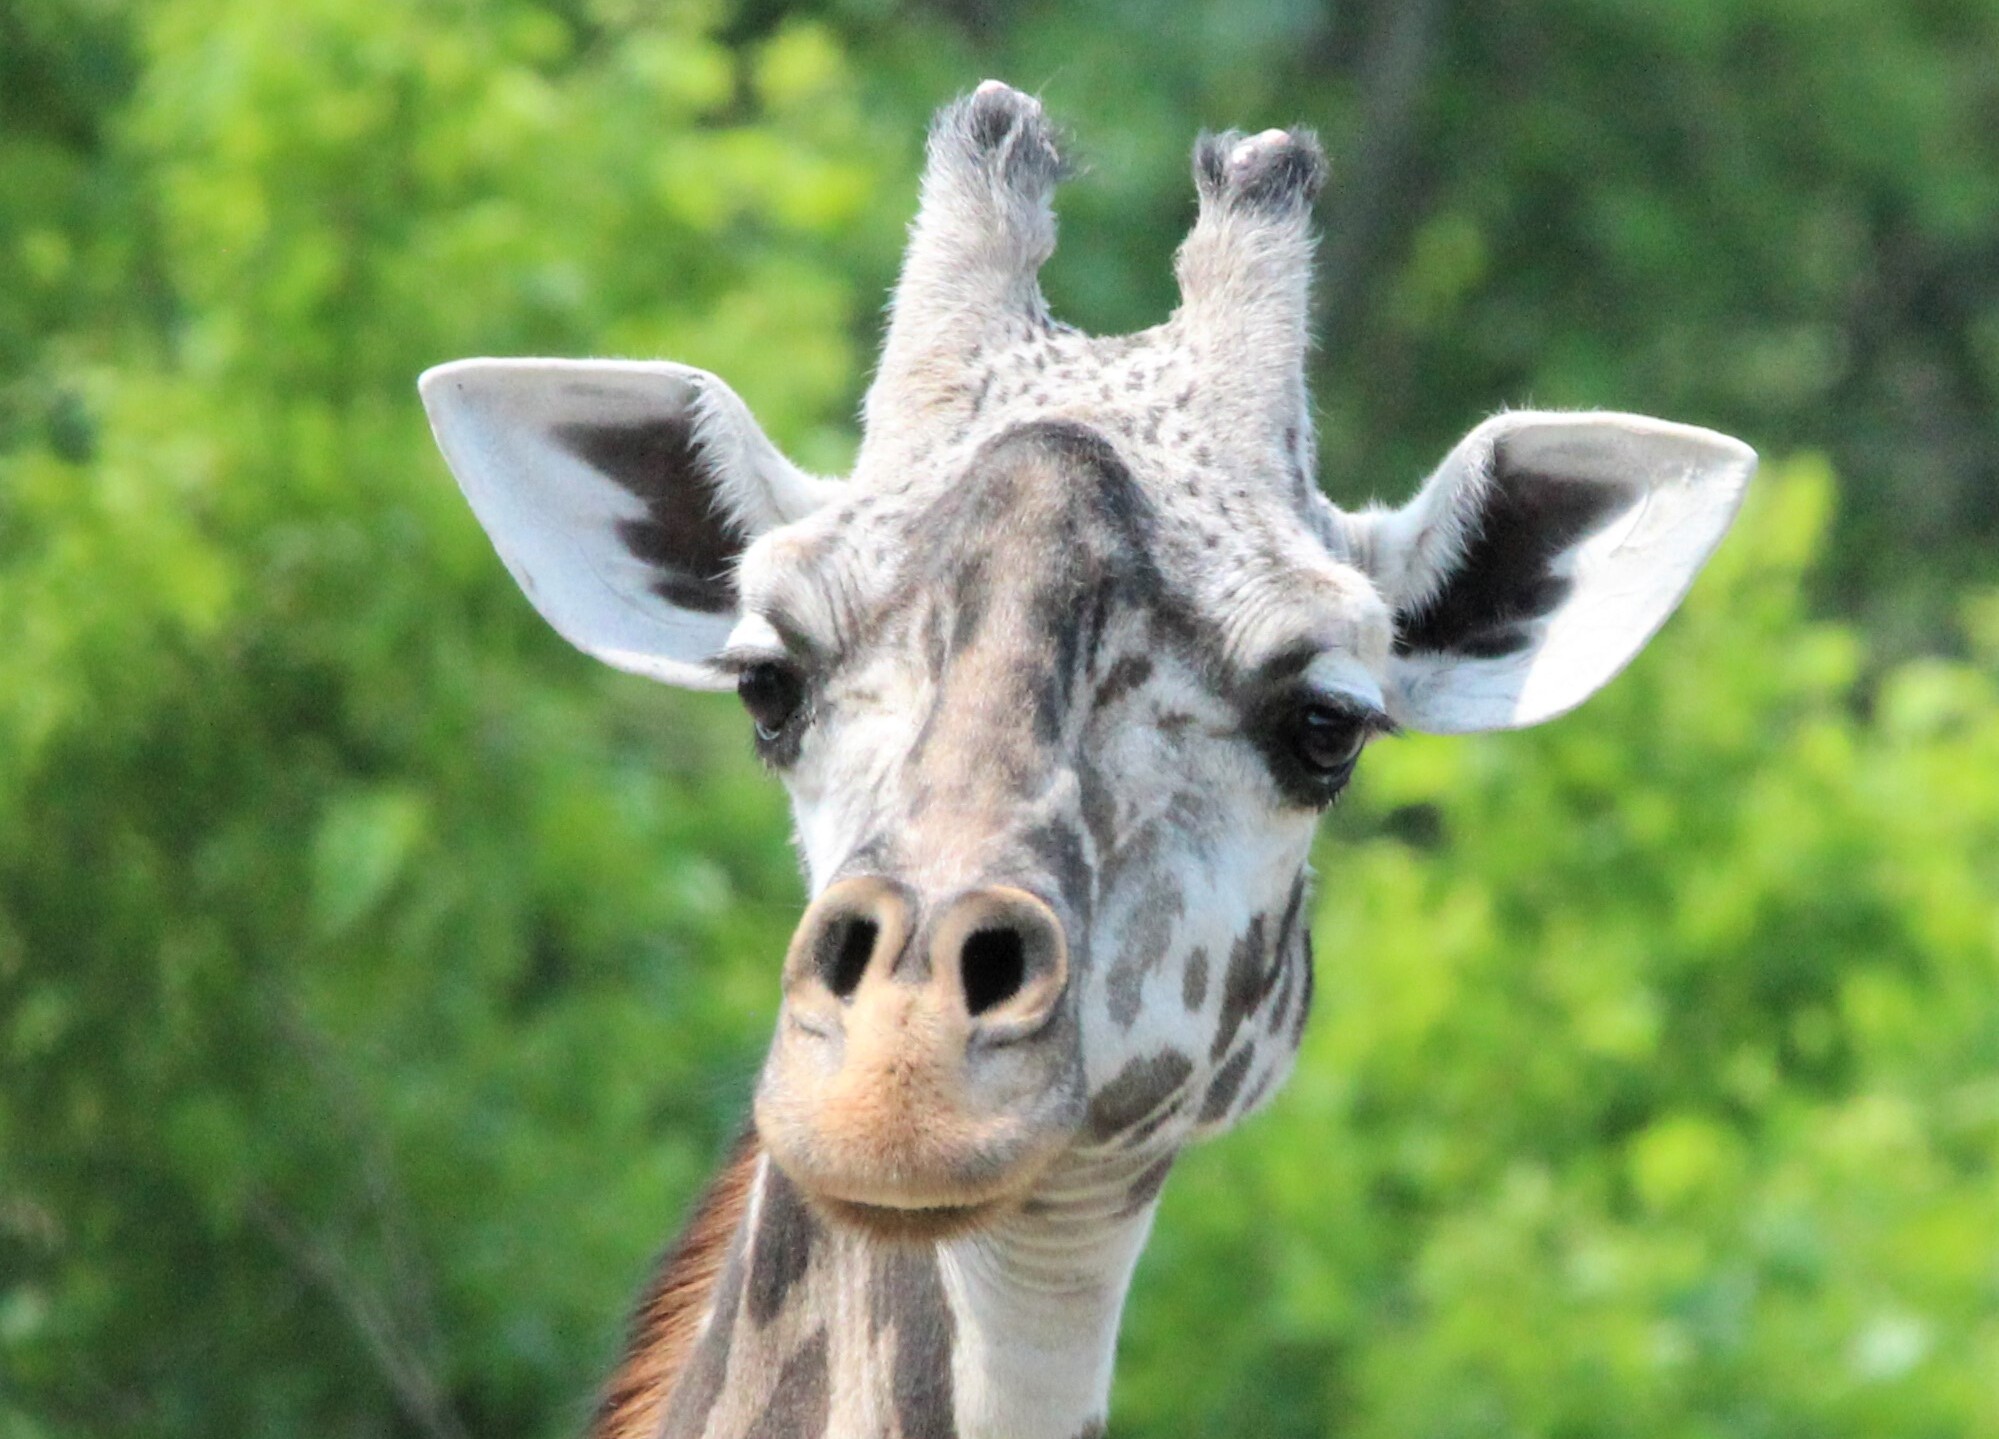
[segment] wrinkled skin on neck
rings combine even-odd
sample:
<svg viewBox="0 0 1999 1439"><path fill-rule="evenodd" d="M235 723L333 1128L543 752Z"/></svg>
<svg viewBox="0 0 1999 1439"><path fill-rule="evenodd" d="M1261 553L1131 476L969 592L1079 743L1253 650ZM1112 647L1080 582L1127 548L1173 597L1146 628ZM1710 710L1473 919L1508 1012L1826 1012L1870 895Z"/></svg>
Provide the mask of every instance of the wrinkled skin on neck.
<svg viewBox="0 0 1999 1439"><path fill-rule="evenodd" d="M1106 1161L1047 1178L1039 1198L970 1234L942 1241L892 1241L829 1220L764 1158L715 1285L711 1316L670 1392L629 1426L598 1432L773 1439L829 1435L1012 1436L1016 1439L1071 1439L1102 1434L1122 1299L1150 1223L1151 1200L1133 1204L1117 1175L1132 1172L1133 1161Z"/></svg>

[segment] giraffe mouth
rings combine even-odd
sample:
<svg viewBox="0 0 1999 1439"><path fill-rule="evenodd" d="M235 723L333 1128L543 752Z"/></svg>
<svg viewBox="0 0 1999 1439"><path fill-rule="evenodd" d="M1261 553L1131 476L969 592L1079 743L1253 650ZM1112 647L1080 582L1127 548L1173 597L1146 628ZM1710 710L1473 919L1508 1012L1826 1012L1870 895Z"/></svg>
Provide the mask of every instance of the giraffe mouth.
<svg viewBox="0 0 1999 1439"><path fill-rule="evenodd" d="M855 1228L876 1239L906 1242L932 1242L961 1237L979 1231L1013 1205L1005 1198L964 1204L906 1207L868 1203L813 1195L818 1206L834 1221Z"/></svg>

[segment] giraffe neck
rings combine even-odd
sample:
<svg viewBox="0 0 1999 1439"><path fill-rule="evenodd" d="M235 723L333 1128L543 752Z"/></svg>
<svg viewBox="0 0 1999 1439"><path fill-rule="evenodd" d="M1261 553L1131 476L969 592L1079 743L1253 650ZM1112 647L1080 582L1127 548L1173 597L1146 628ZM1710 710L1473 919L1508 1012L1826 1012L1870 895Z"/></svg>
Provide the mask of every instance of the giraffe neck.
<svg viewBox="0 0 1999 1439"><path fill-rule="evenodd" d="M975 1235L942 1241L886 1241L821 1218L765 1156L750 1157L739 1213L696 1330L656 1395L659 1439L1002 1439L1082 1439L1103 1434L1119 1318L1133 1267L1146 1239L1165 1166L1157 1157L1067 1162L1050 1175L1022 1208Z"/></svg>

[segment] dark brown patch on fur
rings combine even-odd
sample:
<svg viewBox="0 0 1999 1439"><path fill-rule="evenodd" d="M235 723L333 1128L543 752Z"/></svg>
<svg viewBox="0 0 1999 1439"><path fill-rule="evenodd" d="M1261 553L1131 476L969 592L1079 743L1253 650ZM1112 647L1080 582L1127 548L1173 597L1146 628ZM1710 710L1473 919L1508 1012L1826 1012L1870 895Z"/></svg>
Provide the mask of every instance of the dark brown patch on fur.
<svg viewBox="0 0 1999 1439"><path fill-rule="evenodd" d="M752 1250L747 1303L752 1320L762 1328L779 1314L792 1288L805 1273L818 1224L795 1185L779 1170L772 1166L766 1179Z"/></svg>
<svg viewBox="0 0 1999 1439"><path fill-rule="evenodd" d="M1242 1021L1270 1000L1272 989L1277 989L1277 998L1265 1016L1265 1022L1274 1034L1281 1025L1281 1012L1291 1000L1291 952L1305 931L1298 926L1305 908L1305 876L1301 872L1291 883L1291 896L1283 904L1283 912L1266 942L1262 915L1253 920L1229 957L1229 972L1225 978L1221 1003L1221 1029L1217 1031L1211 1059L1220 1059L1234 1040Z"/></svg>
<svg viewBox="0 0 1999 1439"><path fill-rule="evenodd" d="M1184 1096L1176 1096L1172 1101L1126 1133L1123 1140L1123 1148L1136 1149L1148 1141L1180 1113Z"/></svg>
<svg viewBox="0 0 1999 1439"><path fill-rule="evenodd" d="M739 1220L711 1301L712 1319L694 1338L679 1375L670 1377L664 1397L665 1414L659 1439L692 1439L702 1433L726 1383L746 1280L748 1233Z"/></svg>
<svg viewBox="0 0 1999 1439"><path fill-rule="evenodd" d="M1146 682L1152 674L1154 667L1151 659L1143 655L1127 655L1116 662L1097 690L1095 702L1099 709L1107 708Z"/></svg>
<svg viewBox="0 0 1999 1439"><path fill-rule="evenodd" d="M1266 916L1258 915L1234 945L1224 976L1222 1007L1217 1031L1211 1050L1211 1060L1219 1061L1231 1045L1243 1021L1263 997L1267 976Z"/></svg>
<svg viewBox="0 0 1999 1439"><path fill-rule="evenodd" d="M764 1408L748 1432L760 1439L824 1439L830 1419L829 1336L822 1326L807 1343L785 1362Z"/></svg>
<svg viewBox="0 0 1999 1439"><path fill-rule="evenodd" d="M645 503L646 518L620 521L616 532L630 553L659 572L650 588L669 603L704 613L728 613L737 602L728 571L745 545L715 506L715 482L694 439L691 425L675 418L621 425L572 423L555 427L554 438L559 445Z"/></svg>
<svg viewBox="0 0 1999 1439"><path fill-rule="evenodd" d="M660 1260L635 1309L623 1357L606 1385L588 1432L590 1439L650 1439L660 1432L669 1398L685 1366L711 1295L716 1293L729 1253L730 1241L741 1224L760 1153L753 1128L744 1129L725 1164L703 1194L677 1240ZM719 1389L719 1367L713 1379Z"/></svg>
<svg viewBox="0 0 1999 1439"><path fill-rule="evenodd" d="M1128 929L1106 979L1110 1016L1120 1027L1130 1029L1141 1009L1143 981L1156 969L1165 957L1175 925L1184 912L1184 902L1172 887L1163 883L1153 886L1136 906L1136 916Z"/></svg>
<svg viewBox="0 0 1999 1439"><path fill-rule="evenodd" d="M1277 976L1275 994L1266 1007L1264 1021L1265 1030L1273 1035L1280 1032L1284 1026L1292 996L1294 984L1294 966L1289 961L1288 952L1280 950L1275 956L1274 971Z"/></svg>
<svg viewBox="0 0 1999 1439"><path fill-rule="evenodd" d="M1091 875L1081 834L1070 825L1053 821L1031 828L1022 835L1022 841L1073 913L1080 928L1087 929L1093 903Z"/></svg>
<svg viewBox="0 0 1999 1439"><path fill-rule="evenodd" d="M1119 1212L1119 1217L1128 1217L1138 1213L1157 1198L1175 1162L1176 1155L1167 1155L1150 1164L1133 1183Z"/></svg>
<svg viewBox="0 0 1999 1439"><path fill-rule="evenodd" d="M1315 958L1312 938L1308 928L1301 934L1300 963L1302 971L1300 1003L1291 1029L1291 1043L1294 1050L1300 1045L1310 1013L1315 992Z"/></svg>
<svg viewBox="0 0 1999 1439"><path fill-rule="evenodd" d="M1115 795L1094 763L1088 750L1084 749L1076 757L1076 769L1079 791L1079 806L1097 855L1100 861L1114 850L1118 840Z"/></svg>
<svg viewBox="0 0 1999 1439"><path fill-rule="evenodd" d="M991 602L992 584L986 563L977 557L967 561L956 574L952 598L951 627L946 645L946 656L962 653L972 647L984 625Z"/></svg>
<svg viewBox="0 0 1999 1439"><path fill-rule="evenodd" d="M1210 1086L1199 1115L1199 1123L1211 1123L1223 1117L1238 1094L1245 1079L1254 1053L1253 1048L1245 1047L1224 1066Z"/></svg>
<svg viewBox="0 0 1999 1439"><path fill-rule="evenodd" d="M956 1325L945 1294L933 1247L893 1246L878 1253L872 1261L869 1319L870 1335L877 1338L891 1327L895 1330L892 1386L898 1426L903 1439L956 1439L955 1394L951 1364Z"/></svg>
<svg viewBox="0 0 1999 1439"><path fill-rule="evenodd" d="M1198 1010L1205 1001L1208 984L1209 959L1205 948L1196 948L1189 957L1183 975L1183 1002L1188 1011Z"/></svg>
<svg viewBox="0 0 1999 1439"><path fill-rule="evenodd" d="M1154 1055L1130 1061L1092 1100L1090 1108L1090 1129L1097 1138L1109 1138L1143 1120L1169 1098L1193 1070L1191 1060L1173 1050L1162 1050Z"/></svg>
<svg viewBox="0 0 1999 1439"><path fill-rule="evenodd" d="M1123 835L1113 835L1118 842L1106 852L1100 848L1098 886L1100 895L1113 893L1120 887L1127 872L1143 872L1157 860L1164 843L1160 824L1149 822L1143 826Z"/></svg>
<svg viewBox="0 0 1999 1439"><path fill-rule="evenodd" d="M1101 646L1108 630L1117 597L1115 585L1105 583L1094 586L1087 617L1081 661L1086 670L1094 671L1097 665Z"/></svg>

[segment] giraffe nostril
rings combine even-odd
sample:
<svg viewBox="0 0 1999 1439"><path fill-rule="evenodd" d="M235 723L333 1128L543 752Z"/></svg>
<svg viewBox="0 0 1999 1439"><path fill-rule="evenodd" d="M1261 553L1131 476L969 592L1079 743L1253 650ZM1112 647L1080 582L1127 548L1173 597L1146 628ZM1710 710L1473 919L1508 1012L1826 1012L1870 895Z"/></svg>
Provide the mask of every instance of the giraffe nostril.
<svg viewBox="0 0 1999 1439"><path fill-rule="evenodd" d="M858 987L873 955L879 936L879 926L871 919L860 916L850 916L826 928L822 935L817 954L819 976L834 996L843 1001L849 1000Z"/></svg>
<svg viewBox="0 0 1999 1439"><path fill-rule="evenodd" d="M1016 929L979 929L966 938L960 956L961 975L968 1013L975 1019L1012 998L1021 990L1026 977L1026 956L1023 938Z"/></svg>

